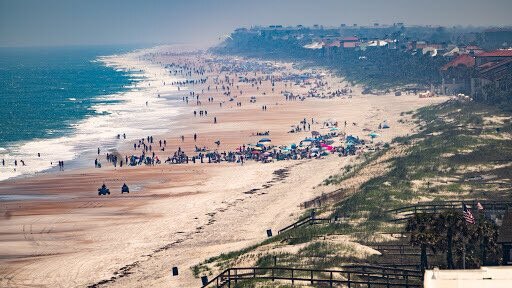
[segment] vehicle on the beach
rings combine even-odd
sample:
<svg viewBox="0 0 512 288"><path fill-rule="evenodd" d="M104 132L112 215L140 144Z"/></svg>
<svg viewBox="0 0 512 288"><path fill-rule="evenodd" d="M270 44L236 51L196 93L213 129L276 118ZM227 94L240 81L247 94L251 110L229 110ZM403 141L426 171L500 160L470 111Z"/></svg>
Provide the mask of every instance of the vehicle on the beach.
<svg viewBox="0 0 512 288"><path fill-rule="evenodd" d="M127 183L124 183L121 189L121 193L123 194L124 193L129 193L129 187L125 184Z"/></svg>
<svg viewBox="0 0 512 288"><path fill-rule="evenodd" d="M104 183L98 190L98 194L99 196L104 195L110 195L110 191L109 190Z"/></svg>

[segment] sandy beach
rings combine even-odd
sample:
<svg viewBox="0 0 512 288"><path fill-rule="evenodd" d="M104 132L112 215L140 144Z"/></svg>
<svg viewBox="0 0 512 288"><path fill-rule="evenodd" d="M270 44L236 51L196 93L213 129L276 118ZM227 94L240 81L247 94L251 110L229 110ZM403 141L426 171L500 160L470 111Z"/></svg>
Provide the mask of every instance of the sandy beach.
<svg viewBox="0 0 512 288"><path fill-rule="evenodd" d="M258 132L269 131L274 146L298 143L315 131L325 134L330 130L323 122L339 122L338 127L347 135L355 135L370 142L369 131L377 131L380 135L373 142L390 142L394 137L414 133L417 125L407 116L400 113L447 100L443 97L420 98L416 95L363 95L360 88L349 84L325 71L299 71L289 63L263 63L230 57L223 58L203 53L169 53L162 47L105 59L110 66L143 71L147 79L139 84L147 86L145 97L136 99L147 117L146 126L155 128L145 136L154 136L153 150L162 164L116 167L104 160L107 153L123 156L141 152L132 145L138 141L131 136L97 155L92 151L82 157L91 163L88 167L0 181L0 195L10 195L9 201L0 201L0 287L200 287L201 279L194 278L190 267L212 256L246 247L266 238L266 229L275 231L292 222L304 212L300 203L337 188L332 186L319 186L328 176L338 173L346 165L355 161L357 156L339 157L335 154L311 159L276 161L265 164L250 160L242 164L234 162L173 164L163 162L179 148L192 156L195 146L221 151L233 151L244 144L257 143L262 136L254 136ZM287 101L281 92L287 91L297 95L307 95L318 82L325 82L317 95L343 89L352 91L333 97L306 97L302 100ZM265 80L268 75L278 79L307 72L322 76L307 85L298 85L293 81ZM152 109L166 101L174 101L176 108L163 120L152 117ZM291 126L299 124L303 119L314 120L310 130L290 133ZM103 197L97 195L97 189L103 182L111 189L111 195ZM204 83L170 84L185 79L205 79ZM220 88L229 79L233 82L230 95ZM172 72L185 70L177 66L193 68L190 76ZM261 84L239 81L244 78L262 78ZM130 186L130 194L121 194L120 187L124 182ZM94 168L94 157L101 158L102 168ZM193 111L207 110L207 116L194 116ZM171 276L171 268L179 267L179 276ZM378 126L385 121L391 128L378 130ZM266 70L250 71L251 67L273 67ZM164 152L158 144L158 140L166 140ZM194 98L199 93L200 106ZM188 103L182 98L189 96Z"/></svg>

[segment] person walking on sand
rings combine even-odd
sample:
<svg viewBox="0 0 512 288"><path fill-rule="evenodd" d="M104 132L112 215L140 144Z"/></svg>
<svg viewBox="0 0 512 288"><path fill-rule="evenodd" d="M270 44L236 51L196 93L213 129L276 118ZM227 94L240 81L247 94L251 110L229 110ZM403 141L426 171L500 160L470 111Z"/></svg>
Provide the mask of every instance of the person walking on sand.
<svg viewBox="0 0 512 288"><path fill-rule="evenodd" d="M184 138L185 138L183 134L181 137L182 142L184 142Z"/></svg>
<svg viewBox="0 0 512 288"><path fill-rule="evenodd" d="M195 143L197 139L197 135L195 132L194 134L194 141Z"/></svg>
<svg viewBox="0 0 512 288"><path fill-rule="evenodd" d="M214 124L218 123L217 122L217 118L215 116L214 118Z"/></svg>

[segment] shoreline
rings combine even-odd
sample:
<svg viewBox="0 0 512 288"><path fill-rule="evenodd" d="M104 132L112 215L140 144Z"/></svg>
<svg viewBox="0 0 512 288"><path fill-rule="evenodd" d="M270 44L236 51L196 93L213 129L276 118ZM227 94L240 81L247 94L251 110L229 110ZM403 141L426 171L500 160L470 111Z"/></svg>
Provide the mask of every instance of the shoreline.
<svg viewBox="0 0 512 288"><path fill-rule="evenodd" d="M310 159L281 161L265 164L250 161L244 164L226 163L141 166L116 168L106 165L102 169L89 168L4 182L0 192L19 190L21 194L45 193L72 197L58 201L38 201L2 202L2 212L10 211L9 215L0 220L3 232L0 237L6 248L0 259L0 282L10 287L29 285L82 286L103 283L97 286L132 287L143 281L143 285L193 287L199 284L201 280L193 278L190 267L211 256L241 248L264 239L266 229L277 230L302 213L300 204L333 188L318 186L323 180L357 158L330 155L321 159ZM182 108L189 111L178 118L170 132L154 135L157 140L164 137L171 152L179 146L188 152L196 145L213 147L216 139L222 139L221 150L234 149L243 143L255 143L260 137L250 134L268 129L274 145L287 145L309 136L311 132L287 133L291 126L306 117L318 119L312 128L325 133L329 129L322 129L322 122L329 118L356 123L344 129L347 134L366 136L365 129L374 129L385 119L392 125L391 129L381 132L382 142L388 142L395 136L411 133L412 122L400 123L400 113L445 100L444 98L422 99L412 96L397 97L393 95L375 96L362 95L360 89L354 88L353 96L335 97L328 99L307 98L303 101L285 101L279 90L307 91L309 87L302 87L291 82L276 82L276 92L271 92L271 84L266 82L260 87L266 94L247 83L240 83L245 92L236 98L244 104L239 108L220 92L214 95L215 103L208 104L202 95L202 109L208 109L209 117L194 117L191 112L197 108L192 102ZM204 54L183 56L155 54L151 57L153 62L212 63L212 67L221 67L230 61L248 64L234 57L214 58L217 62L207 62L212 56ZM98 197L95 191L102 181L107 183L114 193L108 197ZM128 181L134 192L123 196L117 190L124 181ZM326 72L325 81L336 87L345 87L341 79L330 78ZM174 278L168 274L172 266L180 267L180 277ZM123 154L131 151L128 141L119 150ZM191 141L191 133L199 133L198 143ZM278 178L275 173L283 168L286 176ZM286 73L297 72L288 65L284 64ZM257 103L248 102L251 95L257 95ZM268 111L262 112L260 105L268 105ZM210 117L217 117L220 121L215 125ZM185 142L179 139L179 135L186 135ZM218 73L212 71L210 81ZM224 104L219 108L219 98ZM198 91L202 87L191 87Z"/></svg>
<svg viewBox="0 0 512 288"><path fill-rule="evenodd" d="M155 48L147 48L145 49L138 49L127 53L104 56L98 56L92 61L120 72L124 71L128 74L131 84L123 87L123 90L114 94L95 96L93 101L107 101L100 104L93 104L90 109L95 111L96 115L87 117L71 125L72 132L53 138L48 138L24 140L9 144L4 150L16 153L4 159L9 160L19 159L27 161L27 166L18 165L15 172L7 173L0 178L0 182L7 180L18 180L28 177L34 177L59 172L58 161L65 161L66 170L75 170L87 168L94 159L92 152L96 148L83 143L92 140L98 141L98 146L103 145L109 150L118 150L123 144L115 138L115 134L108 126L114 122L109 117L121 118L123 113L134 113L145 114L134 105L140 105L141 98L147 96L153 90L161 88L147 86L148 83L156 83L161 79L151 73L156 67L139 66L148 70L144 71L139 70L129 63L137 60L137 55L145 53ZM135 131L127 140L133 140L143 137L141 130L147 129L145 125L140 125L139 129L130 129ZM102 125L106 131L100 137L95 137L93 130L100 130ZM170 86L161 94L169 95L177 91ZM174 116L179 117L180 106L176 106ZM41 151L41 158L33 157L27 159L28 155L35 155ZM168 116L162 116L162 121L170 120ZM130 130L128 125L125 129L119 128L124 131ZM173 102L168 105L173 106ZM48 147L57 147L52 149ZM116 103L108 103L112 101Z"/></svg>

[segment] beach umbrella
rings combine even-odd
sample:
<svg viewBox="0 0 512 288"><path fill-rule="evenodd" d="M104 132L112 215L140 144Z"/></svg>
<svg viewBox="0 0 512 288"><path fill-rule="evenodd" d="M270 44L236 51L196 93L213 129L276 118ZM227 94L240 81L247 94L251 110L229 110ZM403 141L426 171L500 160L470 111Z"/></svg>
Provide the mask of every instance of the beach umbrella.
<svg viewBox="0 0 512 288"><path fill-rule="evenodd" d="M297 147L297 145L296 144L292 144L290 145L291 149L296 149Z"/></svg>
<svg viewBox="0 0 512 288"><path fill-rule="evenodd" d="M383 123L381 127L384 129L387 129L391 127L387 124L387 123Z"/></svg>
<svg viewBox="0 0 512 288"><path fill-rule="evenodd" d="M311 132L312 136L318 136L321 134L317 131L313 131Z"/></svg>
<svg viewBox="0 0 512 288"><path fill-rule="evenodd" d="M271 142L271 139L267 138L263 138L259 140L260 143L265 142Z"/></svg>
<svg viewBox="0 0 512 288"><path fill-rule="evenodd" d="M257 150L260 151L263 149L260 147L254 147L253 150Z"/></svg>
<svg viewBox="0 0 512 288"><path fill-rule="evenodd" d="M321 149L315 147L311 149L312 152L316 152L320 150Z"/></svg>
<svg viewBox="0 0 512 288"><path fill-rule="evenodd" d="M378 133L372 132L367 136L370 136L372 139L378 137L376 136L380 136Z"/></svg>
<svg viewBox="0 0 512 288"><path fill-rule="evenodd" d="M336 127L332 127L331 129L330 127L330 131L335 131L340 130Z"/></svg>

